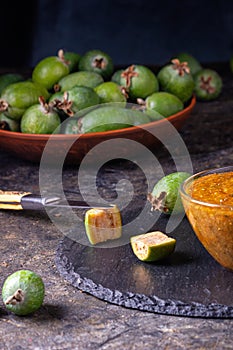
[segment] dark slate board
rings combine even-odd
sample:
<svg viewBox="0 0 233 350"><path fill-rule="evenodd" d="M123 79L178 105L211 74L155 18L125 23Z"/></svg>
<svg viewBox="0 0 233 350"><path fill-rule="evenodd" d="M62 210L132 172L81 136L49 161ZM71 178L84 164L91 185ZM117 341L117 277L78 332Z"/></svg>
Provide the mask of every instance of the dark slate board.
<svg viewBox="0 0 233 350"><path fill-rule="evenodd" d="M179 226L170 235L177 239L176 251L168 258L156 263L149 263L141 262L133 253L129 243L119 247L101 248L86 246L76 242L69 237L65 237L58 246L56 254L56 263L59 273L75 287L105 301L130 308L163 314L196 317L219 318L233 318L233 273L220 266L205 250L195 236L186 218L184 218ZM156 226L162 231L166 219L160 219Z"/></svg>

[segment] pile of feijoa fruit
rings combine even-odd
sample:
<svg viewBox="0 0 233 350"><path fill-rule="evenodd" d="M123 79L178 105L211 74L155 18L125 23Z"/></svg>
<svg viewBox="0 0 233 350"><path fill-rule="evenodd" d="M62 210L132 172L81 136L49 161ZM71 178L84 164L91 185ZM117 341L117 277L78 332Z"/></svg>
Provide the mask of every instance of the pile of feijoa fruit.
<svg viewBox="0 0 233 350"><path fill-rule="evenodd" d="M30 77L25 78L20 74L9 73L0 75L0 128L13 131L32 134L44 134L59 133L72 134L105 131L143 124L171 116L183 110L190 102L193 95L200 100L212 100L218 97L222 89L222 79L216 71L202 67L198 60L188 53L180 53L156 72L147 66L138 64L133 64L120 68L115 67L112 57L107 53L99 49L86 51L83 55L59 49L56 55L46 57L40 60L33 69Z"/></svg>

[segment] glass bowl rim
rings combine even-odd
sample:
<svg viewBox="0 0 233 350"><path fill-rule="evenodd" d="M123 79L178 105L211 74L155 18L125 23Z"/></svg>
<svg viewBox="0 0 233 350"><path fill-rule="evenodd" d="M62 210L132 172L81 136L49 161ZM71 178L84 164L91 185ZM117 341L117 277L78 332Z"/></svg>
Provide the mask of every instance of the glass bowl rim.
<svg viewBox="0 0 233 350"><path fill-rule="evenodd" d="M218 167L211 168L195 173L189 177L181 184L180 188L180 192L181 196L185 197L188 201L204 206L206 206L214 208L228 209L233 211L233 205L211 203L199 200L192 198L192 196L187 193L185 189L188 183L192 182L194 179L205 176L206 175L212 174L219 173L233 172L233 165L228 165L230 166L226 166L217 168Z"/></svg>

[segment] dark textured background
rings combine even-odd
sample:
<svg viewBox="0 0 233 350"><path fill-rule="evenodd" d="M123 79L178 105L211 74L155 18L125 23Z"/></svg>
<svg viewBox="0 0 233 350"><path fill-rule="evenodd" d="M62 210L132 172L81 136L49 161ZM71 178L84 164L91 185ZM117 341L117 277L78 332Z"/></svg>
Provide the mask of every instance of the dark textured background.
<svg viewBox="0 0 233 350"><path fill-rule="evenodd" d="M59 48L77 52L81 54L90 49L99 48L109 53L113 57L115 64L130 63L161 64L168 60L171 56L181 51L186 51L194 55L201 61L227 61L233 53L233 0L198 0L192 1L184 0L174 1L166 0L160 1L138 0L104 0L100 1L90 0L81 1L77 0L35 0L30 2L8 1L1 4L1 19L0 23L1 37L1 46L0 65L6 67L32 67L43 57L56 54ZM30 12L30 17L25 13Z"/></svg>

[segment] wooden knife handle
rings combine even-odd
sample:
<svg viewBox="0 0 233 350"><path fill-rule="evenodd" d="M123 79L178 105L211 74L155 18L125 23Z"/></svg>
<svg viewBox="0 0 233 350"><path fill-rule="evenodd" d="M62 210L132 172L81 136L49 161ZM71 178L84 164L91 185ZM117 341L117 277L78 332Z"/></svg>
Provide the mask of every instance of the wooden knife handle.
<svg viewBox="0 0 233 350"><path fill-rule="evenodd" d="M0 190L0 209L13 209L18 210L23 209L21 205L21 199L26 195L30 194L30 192L16 191L4 191Z"/></svg>

